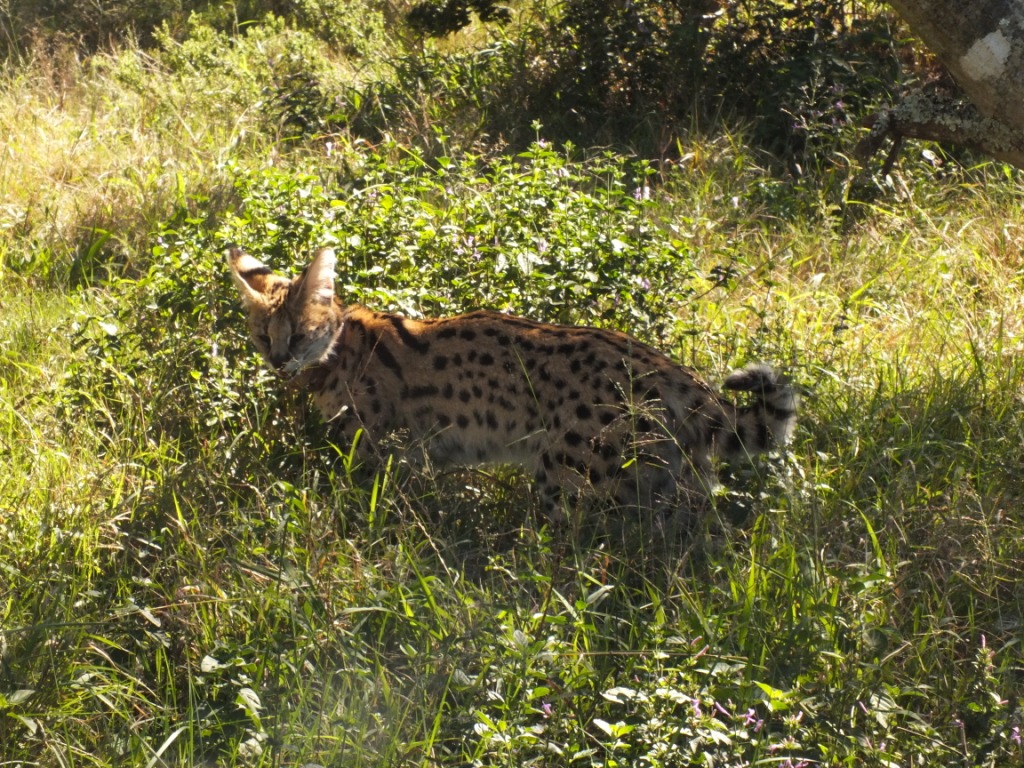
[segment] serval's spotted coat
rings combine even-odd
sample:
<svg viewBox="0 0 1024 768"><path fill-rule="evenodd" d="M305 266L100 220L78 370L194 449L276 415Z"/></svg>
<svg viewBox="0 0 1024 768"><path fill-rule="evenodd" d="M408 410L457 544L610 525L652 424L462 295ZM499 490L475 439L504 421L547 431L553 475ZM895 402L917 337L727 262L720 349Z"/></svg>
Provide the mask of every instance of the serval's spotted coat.
<svg viewBox="0 0 1024 768"><path fill-rule="evenodd" d="M714 458L748 457L786 443L794 426L797 398L792 387L769 366L753 365L729 375L723 387L752 393L750 404L739 407L712 390L696 373L628 335L610 330L547 324L485 310L443 319L415 320L342 302L335 294L335 253L321 249L309 266L295 279L284 278L235 247L227 255L257 348L274 371L310 391L325 419L349 442L362 430L359 446L364 453L386 434L397 432L437 464L515 463L531 471L547 512L557 517L581 495L608 503L641 508L698 506L715 483Z"/></svg>

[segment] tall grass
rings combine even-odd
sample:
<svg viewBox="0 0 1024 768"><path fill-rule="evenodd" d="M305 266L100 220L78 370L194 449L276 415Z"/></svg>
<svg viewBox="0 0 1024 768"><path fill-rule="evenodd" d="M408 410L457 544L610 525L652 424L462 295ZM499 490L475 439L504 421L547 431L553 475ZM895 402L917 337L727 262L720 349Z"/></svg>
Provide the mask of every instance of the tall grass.
<svg viewBox="0 0 1024 768"><path fill-rule="evenodd" d="M89 60L42 60L7 74L0 107L11 150L0 172L4 193L0 398L0 754L16 765L793 765L1014 764L1020 762L1021 481L1021 181L991 164L935 175L929 163L908 156L887 192L859 204L841 168L815 180L780 181L737 129L680 139L678 159L655 168L608 152L568 150L539 141L518 157L474 154L434 137L430 161L406 145L308 137L281 147L276 113L238 108L293 71L232 72L254 55L239 42L214 76L194 62L211 44L159 53L128 49ZM548 319L619 326L717 378L752 358L780 362L807 392L794 447L755 475L735 469L710 525L684 546L641 537L557 536L534 514L525 479L501 468L424 473L403 466L401 450L374 478L355 477L301 397L279 390L254 360L219 252L228 239L242 242L283 270L300 268L314 245L334 240L344 263L344 295L380 307L430 315L485 305ZM275 29L249 36L248 44L286 53L309 43Z"/></svg>
<svg viewBox="0 0 1024 768"><path fill-rule="evenodd" d="M86 281L145 268L149 237L156 224L179 208L197 216L210 215L224 206L220 196L231 190L231 167L269 163L289 146L286 107L280 101L298 77L334 78L354 71L341 61L333 65L329 50L305 33L272 21L232 36L200 25L183 43L159 33L160 47L144 50L131 46L82 58L71 45L57 43L56 51L42 47L21 66L8 65L0 78L0 123L8 139L0 164L0 231L4 232L2 260L9 267L61 281Z"/></svg>

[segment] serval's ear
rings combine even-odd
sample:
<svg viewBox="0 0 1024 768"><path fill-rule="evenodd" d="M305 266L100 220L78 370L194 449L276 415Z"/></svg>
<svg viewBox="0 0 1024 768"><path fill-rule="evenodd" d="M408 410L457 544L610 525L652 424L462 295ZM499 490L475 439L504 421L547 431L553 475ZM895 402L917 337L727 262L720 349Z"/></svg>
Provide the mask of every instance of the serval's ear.
<svg viewBox="0 0 1024 768"><path fill-rule="evenodd" d="M335 293L334 283L336 272L336 259L335 252L330 248L321 248L317 252L313 260L306 269L300 279L301 283L299 290L300 301L304 304L308 303L329 304L334 301Z"/></svg>
<svg viewBox="0 0 1024 768"><path fill-rule="evenodd" d="M263 303L265 294L273 276L273 271L268 267L253 257L243 252L240 248L233 246L228 249L226 256L231 272L232 278L240 293L243 306L248 308L255 304Z"/></svg>

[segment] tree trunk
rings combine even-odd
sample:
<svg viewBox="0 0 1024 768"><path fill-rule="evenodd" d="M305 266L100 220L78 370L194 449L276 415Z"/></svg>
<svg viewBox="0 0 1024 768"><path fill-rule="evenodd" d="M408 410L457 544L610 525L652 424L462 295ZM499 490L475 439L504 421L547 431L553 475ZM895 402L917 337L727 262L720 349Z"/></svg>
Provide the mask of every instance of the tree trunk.
<svg viewBox="0 0 1024 768"><path fill-rule="evenodd" d="M927 87L909 94L899 105L874 117L871 135L861 148L869 152L877 149L886 136L922 138L962 144L1024 169L1024 0L889 0L891 4L907 22L912 30L938 57L950 72L958 88Z"/></svg>

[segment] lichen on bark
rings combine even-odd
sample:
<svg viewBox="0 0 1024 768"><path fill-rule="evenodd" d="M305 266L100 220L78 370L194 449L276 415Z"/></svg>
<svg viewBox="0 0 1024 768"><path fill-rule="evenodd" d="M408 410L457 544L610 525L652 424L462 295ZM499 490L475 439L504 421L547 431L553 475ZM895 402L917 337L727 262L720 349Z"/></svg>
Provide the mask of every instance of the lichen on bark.
<svg viewBox="0 0 1024 768"><path fill-rule="evenodd" d="M878 151L887 138L898 140L910 138L947 142L967 147L1024 169L1024 131L987 117L961 95L936 88L921 88L908 94L893 108L879 112L868 121L872 131L858 145L858 154L865 158Z"/></svg>
<svg viewBox="0 0 1024 768"><path fill-rule="evenodd" d="M969 4L954 0L889 0L912 29L945 66L952 78L947 82L934 83L909 92L898 104L869 118L871 132L857 147L862 157L877 152L888 137L898 144L905 138L925 139L961 145L1024 169L1024 0L977 0ZM888 164L895 159L891 153Z"/></svg>

